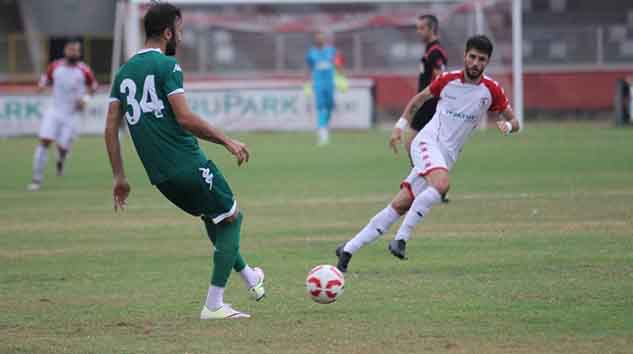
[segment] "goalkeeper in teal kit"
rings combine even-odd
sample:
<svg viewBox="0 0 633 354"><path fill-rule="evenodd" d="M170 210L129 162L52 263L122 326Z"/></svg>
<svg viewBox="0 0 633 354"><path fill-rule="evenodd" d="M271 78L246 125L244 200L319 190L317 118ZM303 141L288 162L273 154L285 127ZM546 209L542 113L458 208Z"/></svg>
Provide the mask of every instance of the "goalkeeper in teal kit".
<svg viewBox="0 0 633 354"><path fill-rule="evenodd" d="M239 251L240 229L243 218L229 185L218 168L208 159L200 148L195 137L221 145L236 157L239 165L249 160L249 152L246 145L225 135L208 124L189 109L184 95L182 70L174 57L176 48L182 37L182 17L179 9L167 3L157 3L150 7L143 20L146 34L145 47L120 68L112 84L105 134L105 139L114 177L113 195L115 211L125 206L130 190L124 171L118 134L122 119L126 120L134 145L152 184L170 201L185 212L202 219L214 248L212 276L205 303L200 314L201 319L249 318L248 314L236 310L224 302L224 288L233 269L240 274L251 296L257 301L264 297L264 274L261 269L248 266Z"/></svg>
<svg viewBox="0 0 633 354"><path fill-rule="evenodd" d="M308 51L306 55L306 61L310 70L316 107L317 117L317 121L318 145L326 145L329 141L329 124L334 107L334 100L336 69L341 69L342 65L342 60L333 46L326 44L325 35L321 32L315 33L315 43Z"/></svg>

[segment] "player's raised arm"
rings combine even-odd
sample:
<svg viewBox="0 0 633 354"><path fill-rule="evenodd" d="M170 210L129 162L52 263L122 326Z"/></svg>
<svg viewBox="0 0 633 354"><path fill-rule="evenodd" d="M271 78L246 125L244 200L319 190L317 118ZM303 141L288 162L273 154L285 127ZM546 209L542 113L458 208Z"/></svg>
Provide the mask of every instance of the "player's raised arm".
<svg viewBox="0 0 633 354"><path fill-rule="evenodd" d="M336 71L341 75L344 75L344 69L345 61L343 57L337 49L336 55L335 53L334 63Z"/></svg>
<svg viewBox="0 0 633 354"><path fill-rule="evenodd" d="M53 79L52 74L57 64L57 62L53 62L48 65L46 72L42 74L39 81L38 80L37 92L40 93L47 89L46 88L52 84Z"/></svg>
<svg viewBox="0 0 633 354"><path fill-rule="evenodd" d="M250 156L250 152L245 144L237 140L228 137L221 131L213 127L189 109L184 93L168 95L168 99L178 122L184 129L190 132L199 138L207 141L222 145L232 154L237 158L238 165L248 161Z"/></svg>
<svg viewBox="0 0 633 354"><path fill-rule="evenodd" d="M402 116L404 118L409 122L410 122L413 116L418 109L429 99L433 96L429 87L428 87L413 97L406 106Z"/></svg>
<svg viewBox="0 0 633 354"><path fill-rule="evenodd" d="M115 211L122 209L126 206L128 197L130 192L130 187L126 179L121 152L119 137L119 131L122 120L121 106L119 101L114 100L109 105L106 121L105 135L105 141L114 179L113 184L113 191L114 207Z"/></svg>
<svg viewBox="0 0 633 354"><path fill-rule="evenodd" d="M509 101L503 89L494 79L490 84L489 89L492 97L492 102L489 111L492 112L499 113L503 119L496 122L498 128L502 134L507 135L519 131L520 125L509 103Z"/></svg>
<svg viewBox="0 0 633 354"><path fill-rule="evenodd" d="M404 110L403 114L394 127L390 140L390 146L397 155L399 149L396 147L402 143L402 136L403 132L407 126L409 126L411 122L416 111L429 99L433 96L429 86L419 93L414 96L408 103Z"/></svg>
<svg viewBox="0 0 633 354"><path fill-rule="evenodd" d="M514 113L511 107L508 105L506 109L502 111L500 115L504 118L496 122L498 128L502 134L507 135L520 130L520 126L519 122Z"/></svg>

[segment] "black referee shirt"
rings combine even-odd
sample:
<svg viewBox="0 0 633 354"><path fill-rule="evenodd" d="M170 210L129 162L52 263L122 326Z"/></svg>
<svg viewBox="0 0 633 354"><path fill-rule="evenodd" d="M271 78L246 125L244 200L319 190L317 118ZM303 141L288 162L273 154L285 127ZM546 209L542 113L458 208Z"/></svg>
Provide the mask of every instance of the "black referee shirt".
<svg viewBox="0 0 633 354"><path fill-rule="evenodd" d="M421 59L420 68L420 72L418 82L418 92L420 92L429 85L434 78L432 77L433 73L433 69L438 68L444 71L447 64L447 58L445 50L441 46L438 40L436 40L427 45L424 55Z"/></svg>

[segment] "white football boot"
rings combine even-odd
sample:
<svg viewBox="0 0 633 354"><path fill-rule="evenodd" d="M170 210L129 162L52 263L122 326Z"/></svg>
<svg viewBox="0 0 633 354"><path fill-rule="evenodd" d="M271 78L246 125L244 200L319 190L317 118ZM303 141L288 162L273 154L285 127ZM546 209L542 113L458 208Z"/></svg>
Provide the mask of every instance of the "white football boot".
<svg viewBox="0 0 633 354"><path fill-rule="evenodd" d="M249 314L238 311L232 308L230 304L224 304L223 306L214 311L209 310L205 305L200 314L200 319L203 320L226 319L233 319L248 318L252 317Z"/></svg>
<svg viewBox="0 0 633 354"><path fill-rule="evenodd" d="M252 287L248 289L248 291L251 297L257 301L258 301L262 300L265 296L265 292L264 283L265 275L262 269L258 267L256 267L252 270L257 273L259 278L257 283Z"/></svg>
<svg viewBox="0 0 633 354"><path fill-rule="evenodd" d="M27 190L30 191L36 191L40 190L41 186L41 183L37 182L33 182L27 185Z"/></svg>
<svg viewBox="0 0 633 354"><path fill-rule="evenodd" d="M329 132L328 128L318 128L317 135L318 139L317 140L317 146L324 146L329 144L330 143Z"/></svg>

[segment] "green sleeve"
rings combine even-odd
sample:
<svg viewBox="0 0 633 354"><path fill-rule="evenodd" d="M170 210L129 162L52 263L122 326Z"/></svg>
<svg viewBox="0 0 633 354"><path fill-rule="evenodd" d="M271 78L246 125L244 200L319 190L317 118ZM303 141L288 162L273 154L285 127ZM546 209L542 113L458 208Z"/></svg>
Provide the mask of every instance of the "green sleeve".
<svg viewBox="0 0 633 354"><path fill-rule="evenodd" d="M164 76L164 93L166 97L172 94L180 93L184 92L183 85L183 73L181 68L179 64L174 61L170 61Z"/></svg>

